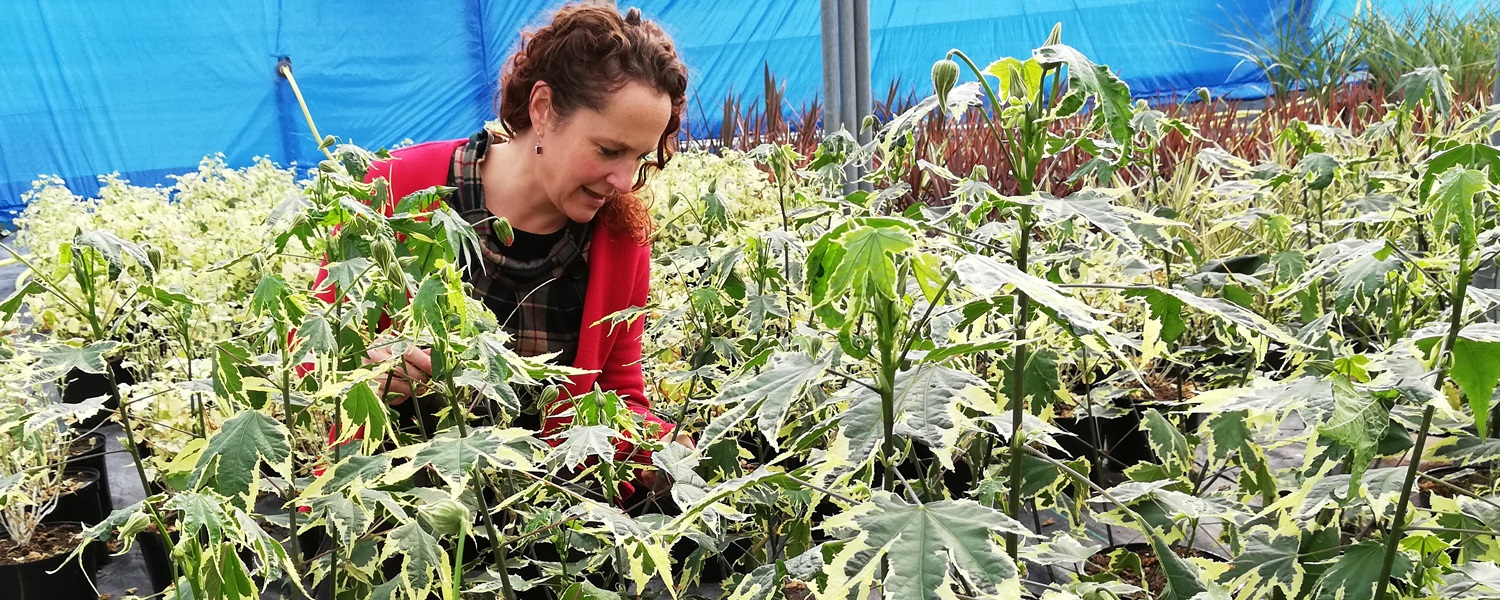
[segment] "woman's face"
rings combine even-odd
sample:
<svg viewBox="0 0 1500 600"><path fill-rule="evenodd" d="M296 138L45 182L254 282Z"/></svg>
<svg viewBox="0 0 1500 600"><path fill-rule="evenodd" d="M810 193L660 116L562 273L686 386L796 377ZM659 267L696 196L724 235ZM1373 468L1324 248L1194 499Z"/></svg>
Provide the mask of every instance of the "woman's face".
<svg viewBox="0 0 1500 600"><path fill-rule="evenodd" d="M657 145L671 115L671 103L668 95L632 81L611 95L602 110L580 109L559 122L555 120L538 127L542 152L538 159L546 194L558 212L575 222L588 222L614 194L630 191L642 162L655 157Z"/></svg>

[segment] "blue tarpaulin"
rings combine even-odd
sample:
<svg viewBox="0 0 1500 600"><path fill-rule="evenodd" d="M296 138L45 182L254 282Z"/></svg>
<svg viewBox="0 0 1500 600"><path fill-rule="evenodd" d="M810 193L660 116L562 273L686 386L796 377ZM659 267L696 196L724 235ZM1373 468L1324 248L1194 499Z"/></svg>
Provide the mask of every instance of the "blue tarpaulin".
<svg viewBox="0 0 1500 600"><path fill-rule="evenodd" d="M38 174L61 175L77 194L94 194L97 174L117 172L139 186L170 182L166 175L194 170L202 156L222 152L233 167L263 155L280 164L314 165L319 155L287 82L276 75L277 60L287 57L321 131L367 147L464 136L492 117L497 73L524 26L537 23L557 2L470 0L442 2L268 0L225 2L169 0L7 0L0 3L0 203L0 222L8 221ZM930 65L952 47L962 49L981 63L1004 56L1028 56L1056 22L1064 23L1064 41L1119 73L1137 95L1158 96L1206 87L1223 96L1257 95L1265 85L1258 70L1223 52L1226 32L1271 32L1280 22L1303 15L1316 27L1337 23L1363 0L1064 0L1042 3L1003 0L948 2L927 0L870 0L872 79L878 98L894 79L925 95ZM631 3L672 32L691 71L689 125L696 131L717 131L721 100L732 90L759 99L764 64L786 84L787 113L815 98L821 89L820 10L817 0L641 0ZM1375 1L1379 9L1398 13L1416 0ZM1447 2L1461 12L1474 1Z"/></svg>

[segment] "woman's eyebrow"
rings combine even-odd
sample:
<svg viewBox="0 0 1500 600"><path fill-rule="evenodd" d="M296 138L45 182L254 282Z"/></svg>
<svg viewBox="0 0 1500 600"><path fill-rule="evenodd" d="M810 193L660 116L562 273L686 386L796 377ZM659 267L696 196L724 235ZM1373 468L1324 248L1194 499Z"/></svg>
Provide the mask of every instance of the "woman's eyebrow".
<svg viewBox="0 0 1500 600"><path fill-rule="evenodd" d="M632 150L633 148L631 145L608 137L597 137L593 140L601 146L615 149ZM650 153L655 151L654 146L640 151L643 153Z"/></svg>

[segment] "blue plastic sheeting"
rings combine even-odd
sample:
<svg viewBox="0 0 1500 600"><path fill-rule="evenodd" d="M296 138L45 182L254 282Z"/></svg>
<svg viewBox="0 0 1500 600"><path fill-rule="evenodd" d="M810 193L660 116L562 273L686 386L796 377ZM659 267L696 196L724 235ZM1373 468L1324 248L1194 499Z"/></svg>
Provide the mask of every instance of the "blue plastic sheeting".
<svg viewBox="0 0 1500 600"><path fill-rule="evenodd" d="M0 222L7 221L38 174L60 174L77 194L97 192L96 174L117 172L137 185L170 184L167 174L193 170L204 155L222 152L233 167L265 155L278 163L311 166L320 157L288 84L274 73L279 58L288 57L321 131L369 147L464 136L492 117L495 79L521 28L544 17L557 2L473 0L443 2L246 0L222 3L178 0L8 0L0 4L0 197ZM1215 0L1061 0L1053 2L991 1L870 0L874 96L883 97L891 80L925 95L930 65L951 48L961 48L983 66L995 57L1028 55L1057 21L1064 24L1063 41L1116 70L1138 95L1185 94L1200 86L1227 96L1258 96L1265 86L1258 70L1222 52L1225 32L1268 32L1293 15L1307 15L1316 27L1338 22L1362 0L1312 0L1312 10L1292 11L1293 0L1241 0L1225 5ZM633 3L672 32L691 71L689 125L697 132L717 131L721 99L733 89L758 102L764 63L787 85L787 115L816 97L822 85L818 0L705 1L642 0ZM1383 0L1374 5L1391 13L1422 3L1415 0ZM1466 11L1475 0L1447 2L1455 10Z"/></svg>

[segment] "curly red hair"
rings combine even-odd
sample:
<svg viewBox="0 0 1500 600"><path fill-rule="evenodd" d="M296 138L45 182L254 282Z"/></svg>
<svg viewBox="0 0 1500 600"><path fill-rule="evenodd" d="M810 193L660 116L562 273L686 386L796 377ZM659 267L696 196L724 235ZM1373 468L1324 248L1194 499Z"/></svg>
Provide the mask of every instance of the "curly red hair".
<svg viewBox="0 0 1500 600"><path fill-rule="evenodd" d="M496 111L503 125L513 135L532 129L529 107L530 93L537 82L545 81L552 90L552 107L562 119L582 108L602 110L611 95L629 83L637 81L670 97L672 113L658 143L655 160L643 163L631 192L618 193L601 208L596 218L615 231L628 234L638 243L646 245L655 226L646 202L635 193L643 187L650 171L663 168L675 151L676 135L681 126L686 104L687 69L678 56L673 41L657 23L642 19L639 9L631 8L624 17L611 7L569 4L558 10L547 25L522 34L520 45L506 62L495 99Z"/></svg>

